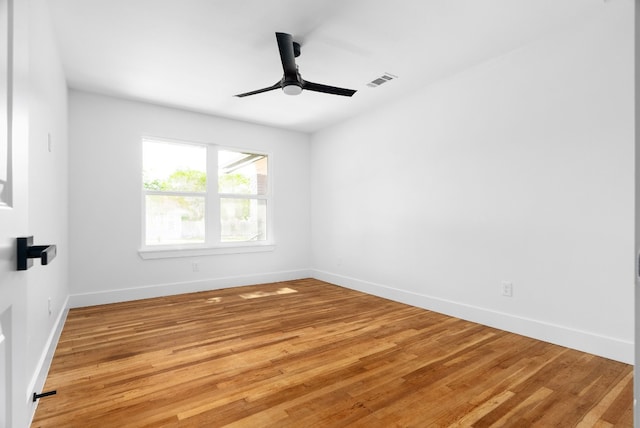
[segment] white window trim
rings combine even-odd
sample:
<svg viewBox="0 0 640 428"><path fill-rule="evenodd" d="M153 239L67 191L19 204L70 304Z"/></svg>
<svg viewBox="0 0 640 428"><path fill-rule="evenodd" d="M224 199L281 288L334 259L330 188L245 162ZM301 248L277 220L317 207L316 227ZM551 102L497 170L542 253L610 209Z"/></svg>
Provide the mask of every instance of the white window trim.
<svg viewBox="0 0 640 428"><path fill-rule="evenodd" d="M265 252L275 251L275 244L269 243L257 244L253 241L248 243L237 243L221 246L204 246L197 248L192 246L186 247L170 246L172 247L154 248L148 247L138 250L139 256L145 260L170 258L191 257L248 253Z"/></svg>
<svg viewBox="0 0 640 428"><path fill-rule="evenodd" d="M244 198L264 199L268 201L267 208L267 239L263 241L227 242L212 243L210 236L220 236L219 214L206 217L206 243L175 245L145 245L146 216L145 195L154 193L154 191L146 191L141 187L141 245L137 252L143 260L234 254L265 252L274 251L276 248L273 229L273 218L274 206L272 170L273 166L273 157L271 153L258 150L207 143L142 135L139 141L148 140L161 141L179 144L187 144L203 146L207 147L207 165L211 165L215 165L215 175L217 184L217 169L218 161L217 154L219 150L224 150L253 153L267 156L269 176L267 183L267 195L240 195ZM208 185L206 193L196 193L200 196L205 195L206 209L219 213L220 209L220 199L233 195L225 193L221 194ZM209 166L207 172L209 177Z"/></svg>

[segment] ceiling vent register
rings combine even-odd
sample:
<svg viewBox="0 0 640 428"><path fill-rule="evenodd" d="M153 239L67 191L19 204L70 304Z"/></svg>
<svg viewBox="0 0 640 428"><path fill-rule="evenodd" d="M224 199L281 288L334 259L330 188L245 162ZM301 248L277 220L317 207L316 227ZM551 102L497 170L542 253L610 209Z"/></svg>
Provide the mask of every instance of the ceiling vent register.
<svg viewBox="0 0 640 428"><path fill-rule="evenodd" d="M397 78L398 77L389 73L386 73L381 76L375 79L368 83L367 82L367 86L374 88L375 88L387 82Z"/></svg>

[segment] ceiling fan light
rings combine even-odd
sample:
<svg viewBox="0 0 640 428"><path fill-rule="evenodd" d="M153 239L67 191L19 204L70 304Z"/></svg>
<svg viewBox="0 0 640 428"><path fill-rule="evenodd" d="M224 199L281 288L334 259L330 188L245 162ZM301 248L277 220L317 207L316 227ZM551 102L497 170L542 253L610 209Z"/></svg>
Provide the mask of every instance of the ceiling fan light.
<svg viewBox="0 0 640 428"><path fill-rule="evenodd" d="M294 84L290 84L282 87L283 92L288 95L299 95L302 91L302 87L298 85Z"/></svg>

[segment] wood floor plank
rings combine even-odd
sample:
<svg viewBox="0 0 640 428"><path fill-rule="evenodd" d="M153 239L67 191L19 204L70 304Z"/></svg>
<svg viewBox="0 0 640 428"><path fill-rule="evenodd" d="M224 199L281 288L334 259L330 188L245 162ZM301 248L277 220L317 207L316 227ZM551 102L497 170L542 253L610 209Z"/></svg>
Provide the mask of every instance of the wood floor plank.
<svg viewBox="0 0 640 428"><path fill-rule="evenodd" d="M626 408L624 401L620 402L620 397L627 396L632 392L633 373L628 373L624 378L619 380L613 388L609 390L605 397L594 406L590 410L579 423L578 427L583 428L595 425L598 422L604 422L614 424L620 420ZM626 387L627 391L623 391Z"/></svg>
<svg viewBox="0 0 640 428"><path fill-rule="evenodd" d="M56 389L58 394L40 401L31 428L66 427L312 427L394 427L583 426L632 427L633 371L631 366L317 281L306 279L74 309L69 312L44 390Z"/></svg>

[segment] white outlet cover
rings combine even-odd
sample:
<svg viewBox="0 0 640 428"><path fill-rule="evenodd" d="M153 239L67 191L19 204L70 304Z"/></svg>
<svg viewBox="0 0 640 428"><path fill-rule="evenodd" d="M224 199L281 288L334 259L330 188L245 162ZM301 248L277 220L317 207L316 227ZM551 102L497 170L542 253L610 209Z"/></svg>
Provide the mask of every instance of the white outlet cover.
<svg viewBox="0 0 640 428"><path fill-rule="evenodd" d="M513 284L510 282L503 282L502 285L502 295L506 297L512 297L513 295Z"/></svg>

